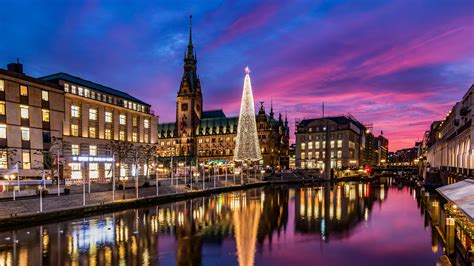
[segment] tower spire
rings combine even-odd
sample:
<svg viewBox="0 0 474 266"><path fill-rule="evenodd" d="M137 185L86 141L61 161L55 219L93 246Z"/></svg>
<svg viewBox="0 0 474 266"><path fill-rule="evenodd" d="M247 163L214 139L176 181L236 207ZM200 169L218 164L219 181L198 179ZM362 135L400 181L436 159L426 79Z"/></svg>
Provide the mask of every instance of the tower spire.
<svg viewBox="0 0 474 266"><path fill-rule="evenodd" d="M189 37L188 46L188 50L187 54L188 58L190 58L194 56L194 50L192 40L192 15L190 15L189 20L190 18L189 31Z"/></svg>
<svg viewBox="0 0 474 266"><path fill-rule="evenodd" d="M269 113L271 118L275 117L274 116L273 107L273 98L271 98L271 106L270 113Z"/></svg>

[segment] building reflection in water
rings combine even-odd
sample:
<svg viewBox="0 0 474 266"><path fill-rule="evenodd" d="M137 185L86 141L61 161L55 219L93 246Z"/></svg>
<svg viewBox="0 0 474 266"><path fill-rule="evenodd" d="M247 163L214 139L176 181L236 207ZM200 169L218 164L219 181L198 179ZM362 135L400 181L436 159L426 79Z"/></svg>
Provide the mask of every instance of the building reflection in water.
<svg viewBox="0 0 474 266"><path fill-rule="evenodd" d="M130 210L67 222L52 224L0 233L0 265L155 265L159 264L200 265L207 259L203 254L211 248L221 249L226 241L235 242L235 250L225 252L241 265L253 265L256 253L265 248L271 249L275 237L280 238L288 229L290 203L294 208L294 228L289 229L299 233L319 235L323 241L347 236L356 225L368 219L374 204L387 198L386 183L338 183L314 187L267 187L259 189L221 194L203 198L135 210Z"/></svg>

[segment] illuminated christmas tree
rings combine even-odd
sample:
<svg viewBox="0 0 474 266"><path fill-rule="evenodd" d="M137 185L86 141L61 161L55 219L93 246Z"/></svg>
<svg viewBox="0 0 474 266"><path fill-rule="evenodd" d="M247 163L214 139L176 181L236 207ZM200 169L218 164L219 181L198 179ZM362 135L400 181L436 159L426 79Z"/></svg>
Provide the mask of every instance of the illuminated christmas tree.
<svg viewBox="0 0 474 266"><path fill-rule="evenodd" d="M256 161L261 159L261 155L257 133L256 119L253 95L249 73L250 73L248 66L245 69L245 77L239 119L234 158L235 161Z"/></svg>

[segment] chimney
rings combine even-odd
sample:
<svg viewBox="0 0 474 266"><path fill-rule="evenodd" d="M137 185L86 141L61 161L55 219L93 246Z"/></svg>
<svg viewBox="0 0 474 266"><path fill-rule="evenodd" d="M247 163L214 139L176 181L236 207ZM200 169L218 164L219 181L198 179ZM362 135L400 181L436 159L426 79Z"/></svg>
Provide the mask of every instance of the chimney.
<svg viewBox="0 0 474 266"><path fill-rule="evenodd" d="M20 74L24 74L23 71L23 66L19 61L19 59L18 58L16 63L11 63L7 65L8 72L9 71L15 72Z"/></svg>

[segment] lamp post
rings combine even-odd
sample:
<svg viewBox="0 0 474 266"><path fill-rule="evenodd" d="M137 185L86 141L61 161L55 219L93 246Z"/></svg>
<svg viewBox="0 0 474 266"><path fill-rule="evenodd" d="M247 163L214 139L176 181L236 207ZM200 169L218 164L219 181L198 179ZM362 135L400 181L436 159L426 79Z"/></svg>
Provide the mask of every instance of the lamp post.
<svg viewBox="0 0 474 266"><path fill-rule="evenodd" d="M201 163L202 173L202 184L203 182L202 187L203 191L205 188L205 176L204 165L205 164Z"/></svg>

